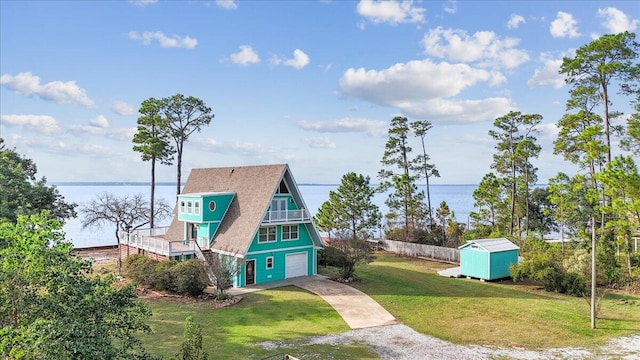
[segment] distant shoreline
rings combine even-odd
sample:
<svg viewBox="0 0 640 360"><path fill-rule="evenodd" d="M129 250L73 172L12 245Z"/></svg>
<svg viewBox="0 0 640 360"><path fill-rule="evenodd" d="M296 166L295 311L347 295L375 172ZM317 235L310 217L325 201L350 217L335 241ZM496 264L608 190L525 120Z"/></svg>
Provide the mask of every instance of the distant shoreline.
<svg viewBox="0 0 640 360"><path fill-rule="evenodd" d="M150 182L129 182L125 181L121 182L116 181L110 182L66 182L51 182L50 184L57 186L150 186ZM335 187L341 184L325 183L298 183L298 186L330 186ZM445 186L476 186L479 184L430 184L430 186L436 186L434 187ZM167 182L156 182L156 186L175 186L177 183ZM536 184L536 186L545 186L548 184ZM376 186L380 184L370 184ZM424 185L423 183L418 185ZM184 182L182 185L184 186Z"/></svg>

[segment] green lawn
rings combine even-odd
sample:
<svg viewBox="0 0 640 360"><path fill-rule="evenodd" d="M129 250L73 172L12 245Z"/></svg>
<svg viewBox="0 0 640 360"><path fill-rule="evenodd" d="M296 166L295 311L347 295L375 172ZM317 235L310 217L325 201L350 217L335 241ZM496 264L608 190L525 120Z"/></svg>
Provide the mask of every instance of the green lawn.
<svg viewBox="0 0 640 360"><path fill-rule="evenodd" d="M176 353L182 341L183 324L186 317L190 314L203 328L204 348L211 358L222 359L259 359L270 354L285 353L304 359L377 359L376 354L363 345L340 346L326 345L305 345L304 337L349 331L349 327L329 305L318 297L296 287L291 286L244 295L240 304L216 310L210 303L204 302L187 303L169 300L146 300L153 312L150 324L153 330L152 334L141 336L142 341L151 353L168 358ZM285 340L288 345L267 350L256 344L267 341L278 342ZM295 339L300 339L300 346L290 346L297 343Z"/></svg>
<svg viewBox="0 0 640 360"><path fill-rule="evenodd" d="M546 292L534 286L517 285L509 280L501 282L482 282L475 280L444 278L437 275L436 271L451 265L381 253L373 263L358 267L357 272L362 281L353 285L371 296L402 322L419 332L457 343L510 347L520 347L532 349L567 346L585 346L605 343L608 338L640 333L640 298L623 295L610 294L603 301L597 322L598 330L590 330L589 303L584 299Z"/></svg>

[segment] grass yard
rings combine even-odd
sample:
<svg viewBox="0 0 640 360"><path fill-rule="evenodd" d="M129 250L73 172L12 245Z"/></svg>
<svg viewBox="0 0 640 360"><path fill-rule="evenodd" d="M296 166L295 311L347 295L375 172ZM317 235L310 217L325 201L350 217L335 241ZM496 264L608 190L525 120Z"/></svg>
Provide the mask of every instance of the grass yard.
<svg viewBox="0 0 640 360"><path fill-rule="evenodd" d="M303 359L377 359L376 354L363 345L340 346L324 345L301 345L297 347L277 347L267 350L256 344L267 341L276 342L285 340L289 344L295 344L297 337L301 339L308 336L346 332L349 328L339 315L325 302L318 297L296 287L290 286L277 289L262 291L245 295L242 301L236 305L220 309L213 308L212 304L201 302L186 303L174 300L146 300L153 312L150 324L154 332L140 337L148 350L153 354L168 358L177 352L183 339L183 327L185 318L190 315L202 326L204 348L211 358L228 359L257 359L279 353L286 353Z"/></svg>
<svg viewBox="0 0 640 360"><path fill-rule="evenodd" d="M363 280L353 285L372 297L403 323L422 333L456 343L535 349L570 346L584 346L604 344L608 338L640 333L640 298L624 295L610 294L602 301L596 330L590 330L589 303L584 299L546 292L534 286L518 285L509 280L502 282L481 282L476 280L445 278L437 275L436 271L453 265L397 256L392 254L378 253L375 261L365 266L359 266L356 273ZM332 270L319 267L320 273Z"/></svg>

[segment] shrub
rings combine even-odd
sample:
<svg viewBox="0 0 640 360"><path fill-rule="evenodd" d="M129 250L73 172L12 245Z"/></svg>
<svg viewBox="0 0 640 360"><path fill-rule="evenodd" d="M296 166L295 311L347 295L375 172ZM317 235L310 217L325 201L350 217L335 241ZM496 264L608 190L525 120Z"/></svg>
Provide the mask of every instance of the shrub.
<svg viewBox="0 0 640 360"><path fill-rule="evenodd" d="M195 259L183 262L165 261L156 260L143 255L136 254L126 258L124 262L124 271L125 275L141 285L147 286L156 290L195 296L201 294L210 282L200 260Z"/></svg>
<svg viewBox="0 0 640 360"><path fill-rule="evenodd" d="M152 279L154 276L156 265L159 261L150 258L144 255L138 254L127 256L123 263L124 267L123 267L125 276L129 277L139 284L147 286L152 286Z"/></svg>
<svg viewBox="0 0 640 360"><path fill-rule="evenodd" d="M560 267L552 252L538 252L528 254L527 258L517 265L511 265L511 274L514 281L518 281L524 279L530 279L541 283L545 290L551 292L556 292L579 297L587 294L587 286L585 277L581 274L573 272L568 272Z"/></svg>
<svg viewBox="0 0 640 360"><path fill-rule="evenodd" d="M173 291L179 294L191 295L192 296L202 294L203 290L208 286L209 280L202 264L199 259L194 259L183 262L177 263L170 270L173 280Z"/></svg>

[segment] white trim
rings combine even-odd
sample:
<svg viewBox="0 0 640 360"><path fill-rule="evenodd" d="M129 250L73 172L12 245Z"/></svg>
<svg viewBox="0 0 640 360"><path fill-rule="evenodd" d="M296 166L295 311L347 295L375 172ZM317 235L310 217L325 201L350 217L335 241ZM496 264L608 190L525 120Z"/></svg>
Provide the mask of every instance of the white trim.
<svg viewBox="0 0 640 360"><path fill-rule="evenodd" d="M247 253L246 256L252 255L256 255L266 253L277 252L292 251L306 249L312 248L315 246L311 245L306 245L308 246L290 247L292 248L275 249L265 250L250 252Z"/></svg>
<svg viewBox="0 0 640 360"><path fill-rule="evenodd" d="M265 268L266 270L270 270L274 269L275 265L274 256L267 256L269 257L265 257ZM269 259L271 259L271 267L269 267Z"/></svg>
<svg viewBox="0 0 640 360"><path fill-rule="evenodd" d="M282 224L284 225L281 225L281 240L284 242L291 241L295 241L300 240L300 229L299 224L286 225ZM297 232L296 230L297 236L296 238L286 239L284 237L284 229L283 229L285 226L290 227L297 227Z"/></svg>
<svg viewBox="0 0 640 360"><path fill-rule="evenodd" d="M261 226L258 230L258 238L257 240L258 244L262 244L273 243L277 242L278 238L278 233L276 224L271 226ZM261 241L260 238L261 235L260 232L263 228L267 230L266 234L267 240ZM274 240L269 240L269 234L270 236L269 229L271 228L275 229Z"/></svg>

